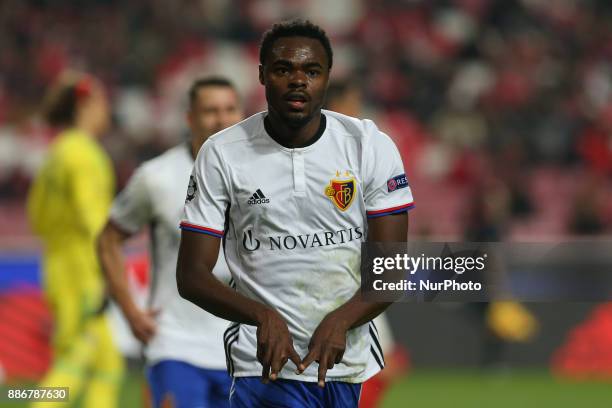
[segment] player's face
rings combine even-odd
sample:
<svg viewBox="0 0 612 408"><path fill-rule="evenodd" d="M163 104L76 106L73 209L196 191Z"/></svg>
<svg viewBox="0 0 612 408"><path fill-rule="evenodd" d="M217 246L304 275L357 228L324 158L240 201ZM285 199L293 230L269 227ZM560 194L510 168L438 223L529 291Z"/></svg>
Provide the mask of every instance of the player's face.
<svg viewBox="0 0 612 408"><path fill-rule="evenodd" d="M324 101L329 79L328 59L323 45L316 39L304 37L284 37L275 41L269 53L265 58L265 65L260 67L259 77L260 81L265 87L268 109L272 111L292 127L301 127L310 121L315 115L319 113Z"/></svg>
<svg viewBox="0 0 612 408"><path fill-rule="evenodd" d="M79 114L83 115L84 119L88 124L88 128L92 130L95 136L99 136L106 131L110 123L110 109L108 99L105 91L101 84L96 81L92 85L90 96L83 102L79 109L82 111Z"/></svg>
<svg viewBox="0 0 612 408"><path fill-rule="evenodd" d="M235 90L229 87L221 86L207 86L199 89L188 114L188 121L193 137L197 139L200 145L211 135L232 125L242 120L243 115L238 95Z"/></svg>

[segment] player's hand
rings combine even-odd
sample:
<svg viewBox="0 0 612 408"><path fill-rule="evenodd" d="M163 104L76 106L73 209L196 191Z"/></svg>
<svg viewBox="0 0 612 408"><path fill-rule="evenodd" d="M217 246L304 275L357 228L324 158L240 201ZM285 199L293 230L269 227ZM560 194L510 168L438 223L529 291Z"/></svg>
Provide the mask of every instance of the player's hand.
<svg viewBox="0 0 612 408"><path fill-rule="evenodd" d="M266 309L259 321L257 328L257 359L263 365L262 374L262 380L265 384L270 380L276 380L279 373L289 359L298 367L298 371L303 371L300 358L293 346L293 340L286 323L279 313L271 309Z"/></svg>
<svg viewBox="0 0 612 408"><path fill-rule="evenodd" d="M129 324L132 332L137 339L146 345L155 334L157 329L157 324L154 318L159 314L159 310L155 309L149 309L144 311L140 310L136 310L130 314L127 318Z"/></svg>
<svg viewBox="0 0 612 408"><path fill-rule="evenodd" d="M536 334L538 327L538 322L530 311L518 302L512 301L497 301L491 303L487 311L486 319L489 329L496 335L505 341L514 342L525 342L529 340Z"/></svg>
<svg viewBox="0 0 612 408"><path fill-rule="evenodd" d="M341 362L346 346L346 335L349 328L343 324L344 320L338 316L333 314L329 314L323 319L314 332L309 345L309 352L302 362L305 370L314 360L319 364L318 377L318 385L324 388L327 370L332 369L334 365Z"/></svg>

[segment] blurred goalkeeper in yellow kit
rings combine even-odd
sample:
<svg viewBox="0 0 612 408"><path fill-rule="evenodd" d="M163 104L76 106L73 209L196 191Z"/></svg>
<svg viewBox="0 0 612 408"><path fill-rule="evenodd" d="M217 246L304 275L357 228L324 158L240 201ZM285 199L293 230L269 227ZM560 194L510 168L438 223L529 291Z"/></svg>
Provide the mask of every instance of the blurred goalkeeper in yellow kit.
<svg viewBox="0 0 612 408"><path fill-rule="evenodd" d="M40 386L69 387L70 403L74 403L82 394L84 407L118 407L118 393L124 368L122 358L114 344L105 314L106 297L104 285L95 250L95 239L105 223L114 193L114 179L111 162L97 140L108 127L110 116L108 103L102 84L96 79L87 75L72 73L63 75L50 92L46 101L46 116L50 124L61 130L50 147L49 153L30 190L28 201L28 214L32 228L43 242L44 252L42 264L44 289L54 320L53 347L53 364ZM56 408L58 403L48 403Z"/></svg>

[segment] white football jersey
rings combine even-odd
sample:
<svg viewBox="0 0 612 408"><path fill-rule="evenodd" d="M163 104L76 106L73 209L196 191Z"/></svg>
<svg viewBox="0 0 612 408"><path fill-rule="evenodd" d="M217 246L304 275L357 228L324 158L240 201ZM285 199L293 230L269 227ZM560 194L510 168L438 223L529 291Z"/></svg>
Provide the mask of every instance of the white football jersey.
<svg viewBox="0 0 612 408"><path fill-rule="evenodd" d="M142 164L133 174L127 185L114 201L110 217L113 223L126 232L134 234L147 225L150 229L151 257L152 268L149 305L162 311L157 319L158 327L157 334L146 347L145 354L149 365L167 359L183 361L203 368L216 369L225 369L226 365L222 340L223 333L229 323L210 314L181 297L178 292L176 281L176 267L181 231L177 228L185 201L185 192L193 165L190 147L186 142L171 149L159 156ZM226 284L230 279L229 270L221 253L213 273Z"/></svg>
<svg viewBox="0 0 612 408"><path fill-rule="evenodd" d="M211 137L202 147L197 157L181 228L225 238L225 256L238 292L275 309L286 319L297 352L302 358L306 355L312 334L323 318L351 298L360 287L361 244L367 238L367 218L405 211L413 206L412 194L405 175L401 158L393 141L368 120L361 120L329 111L323 111L321 127L310 145L300 148L287 148L276 142L269 134L264 123L265 112L259 113ZM375 326L371 322L348 332L346 348L342 361L327 372L327 380L361 383L379 371L385 365ZM223 335L229 370L233 376L260 376L262 368L256 357L256 326L234 323ZM302 375L296 375L293 363L289 361L280 374L280 378L317 382L317 364L312 364Z"/></svg>

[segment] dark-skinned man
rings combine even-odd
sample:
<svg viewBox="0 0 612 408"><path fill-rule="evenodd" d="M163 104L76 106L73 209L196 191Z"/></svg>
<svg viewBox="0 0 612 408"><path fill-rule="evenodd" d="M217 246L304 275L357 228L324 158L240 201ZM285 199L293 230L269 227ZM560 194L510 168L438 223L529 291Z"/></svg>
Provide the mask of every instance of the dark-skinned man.
<svg viewBox="0 0 612 408"><path fill-rule="evenodd" d="M393 142L370 121L321 110L328 84L333 55L329 41L323 30L309 22L298 20L276 25L263 36L260 52L259 80L265 88L268 109L212 137L204 144L197 157L186 203L177 268L177 281L180 294L211 313L234 322L225 332L224 339L228 368L234 379L230 400L231 407L357 407L361 383L383 368L384 361L372 320L390 304L365 302L359 297L361 242L366 241L406 241L408 225L407 210L413 206L411 190L407 185L400 156ZM227 262L236 285L235 291L219 283L211 273L222 240Z"/></svg>

